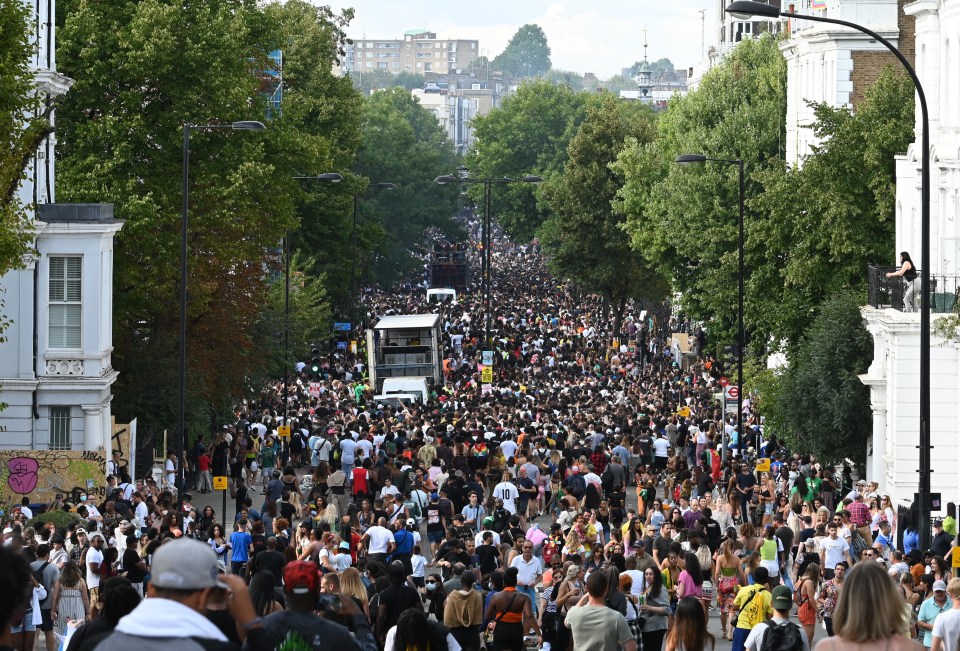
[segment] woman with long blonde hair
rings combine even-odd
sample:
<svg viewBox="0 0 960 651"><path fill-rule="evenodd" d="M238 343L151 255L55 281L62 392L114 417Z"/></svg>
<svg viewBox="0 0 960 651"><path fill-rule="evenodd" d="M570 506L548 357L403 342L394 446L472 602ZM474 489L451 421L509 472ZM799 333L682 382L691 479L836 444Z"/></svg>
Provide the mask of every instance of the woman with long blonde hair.
<svg viewBox="0 0 960 651"><path fill-rule="evenodd" d="M841 592L833 616L833 628L835 636L819 642L816 648L822 651L851 651L864 648L881 649L885 651L922 651L923 647L917 642L906 637L910 622L903 600L891 578L878 562L860 562L853 567L844 581L844 588Z"/></svg>
<svg viewBox="0 0 960 651"><path fill-rule="evenodd" d="M369 608L368 593L362 582L360 572L354 567L349 567L341 572L339 576L340 580L340 588L341 594L350 596L354 599L365 614L369 618Z"/></svg>

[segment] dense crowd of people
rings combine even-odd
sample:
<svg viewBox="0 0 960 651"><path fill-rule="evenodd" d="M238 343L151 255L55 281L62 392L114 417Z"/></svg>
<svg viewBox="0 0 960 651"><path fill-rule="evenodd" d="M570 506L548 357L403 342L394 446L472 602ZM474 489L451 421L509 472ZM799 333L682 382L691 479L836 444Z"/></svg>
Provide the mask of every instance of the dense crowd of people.
<svg viewBox="0 0 960 651"><path fill-rule="evenodd" d="M442 308L443 380L426 404L382 404L374 401L363 356L344 351L325 358L317 375L301 364L287 392L278 382L245 401L222 430L165 461L163 481L132 480L114 459L103 504L51 504L80 516L68 526L28 526L29 499L6 526L0 557L0 585L23 587L0 594L0 616L8 623L0 642L26 651L41 631L50 650L66 639L65 651L168 647L175 642L190 648L392 650L520 649L706 651L724 637L739 649L809 649L820 623L833 648L960 649L960 579L951 579L954 521L938 522L931 550L919 550L917 531L870 482L854 480L851 468L825 465L812 456L795 454L764 429L749 400L744 400L743 429L714 402L723 366L707 355L674 359L667 334L687 329L700 349L704 335L679 319L660 324L636 304L617 327L601 313L599 302L550 277L537 245L514 246L499 238L493 253L493 383L481 382L484 318L480 292L467 292ZM364 298L371 323L383 315L430 312L421 282L386 291L368 290ZM188 491L208 493L212 476L227 476L234 516L195 506ZM181 463L186 471L186 490L175 489ZM707 626L719 617L719 637ZM285 418L293 431L281 438Z"/></svg>

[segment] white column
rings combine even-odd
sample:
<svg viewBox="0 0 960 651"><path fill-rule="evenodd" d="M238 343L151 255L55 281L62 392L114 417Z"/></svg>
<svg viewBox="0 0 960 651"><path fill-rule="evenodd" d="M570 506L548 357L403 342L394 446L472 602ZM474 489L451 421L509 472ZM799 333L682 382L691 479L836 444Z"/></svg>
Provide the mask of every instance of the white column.
<svg viewBox="0 0 960 651"><path fill-rule="evenodd" d="M874 405L872 410L873 418L872 444L873 450L867 477L868 481L876 481L879 486L878 490L882 493L887 491L885 455L886 449L887 411L885 405ZM874 386L874 391L878 390Z"/></svg>
<svg viewBox="0 0 960 651"><path fill-rule="evenodd" d="M96 405L82 405L84 416L84 451L97 451L105 449L101 414L103 410L103 405L100 404Z"/></svg>

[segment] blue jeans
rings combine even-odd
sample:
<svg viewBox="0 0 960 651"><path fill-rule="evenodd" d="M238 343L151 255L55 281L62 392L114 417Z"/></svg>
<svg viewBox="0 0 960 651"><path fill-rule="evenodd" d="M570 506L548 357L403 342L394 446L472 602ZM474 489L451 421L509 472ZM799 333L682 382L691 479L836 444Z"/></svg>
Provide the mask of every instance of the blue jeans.
<svg viewBox="0 0 960 651"><path fill-rule="evenodd" d="M527 595L530 599L534 617L537 617L538 607L538 599L535 587L525 586L518 586L516 592Z"/></svg>

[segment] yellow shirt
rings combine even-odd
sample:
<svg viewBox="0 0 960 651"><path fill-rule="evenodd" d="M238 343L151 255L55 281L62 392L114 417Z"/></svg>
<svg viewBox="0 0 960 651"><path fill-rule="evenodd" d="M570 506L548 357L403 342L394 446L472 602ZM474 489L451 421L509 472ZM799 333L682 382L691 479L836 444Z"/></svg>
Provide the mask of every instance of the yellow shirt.
<svg viewBox="0 0 960 651"><path fill-rule="evenodd" d="M772 617L773 613L771 605L772 595L763 585L754 585L739 589L734 602L735 609L741 611L738 617L736 628L750 630L758 624ZM763 590L754 597L755 592Z"/></svg>

